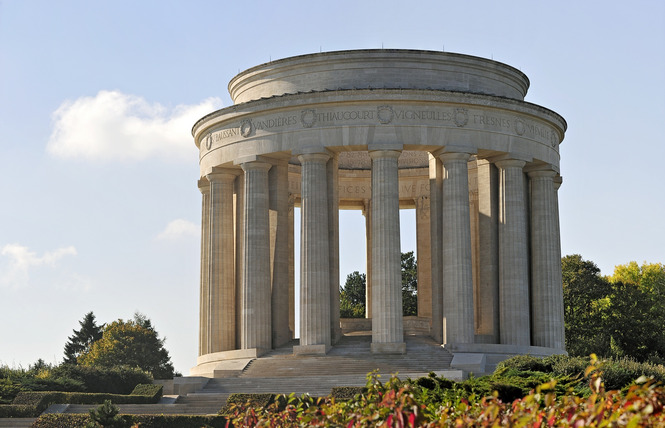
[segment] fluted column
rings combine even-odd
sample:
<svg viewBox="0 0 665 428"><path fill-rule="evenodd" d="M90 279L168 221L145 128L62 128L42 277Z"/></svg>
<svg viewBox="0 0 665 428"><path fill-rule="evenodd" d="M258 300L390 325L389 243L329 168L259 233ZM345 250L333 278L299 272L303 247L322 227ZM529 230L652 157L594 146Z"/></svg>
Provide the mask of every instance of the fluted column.
<svg viewBox="0 0 665 428"><path fill-rule="evenodd" d="M269 207L268 174L271 164L259 161L249 161L241 164L244 174L244 230L243 289L241 307L241 349L256 349L260 351L271 349L271 299Z"/></svg>
<svg viewBox="0 0 665 428"><path fill-rule="evenodd" d="M483 343L499 343L499 327L500 323L499 314L499 259L498 226L498 173L496 167L487 160L478 160L478 252L479 258L478 265L479 309L475 314L477 329L476 341Z"/></svg>
<svg viewBox="0 0 665 428"><path fill-rule="evenodd" d="M444 343L474 343L473 294L472 257L470 223L468 173L468 165L469 153L445 153L440 156L443 166L442 195L442 280L444 287L443 291Z"/></svg>
<svg viewBox="0 0 665 428"><path fill-rule="evenodd" d="M295 246L294 227L294 217L295 197L293 194L289 194L288 205L288 223L289 227L288 236L288 264L289 286L288 290L289 306L289 322L290 339L295 338L295 257L294 250Z"/></svg>
<svg viewBox="0 0 665 428"><path fill-rule="evenodd" d="M430 226L430 198L427 196L421 196L415 199L416 210L417 270L417 316L431 319L432 313L432 276L431 261L432 257L431 248L432 240Z"/></svg>
<svg viewBox="0 0 665 428"><path fill-rule="evenodd" d="M561 327L564 323L563 316L563 294L561 276L561 261L559 253L558 232L557 198L554 180L556 172L552 170L529 171L531 190L531 261L532 283L531 289L532 315L532 345L560 349L564 349L565 345Z"/></svg>
<svg viewBox="0 0 665 428"><path fill-rule="evenodd" d="M208 311L210 299L209 292L209 241L210 225L209 221L210 201L210 186L208 180L204 178L199 180L198 187L202 195L201 237L201 261L200 284L200 308L199 331L199 356L209 353L208 348Z"/></svg>
<svg viewBox="0 0 665 428"><path fill-rule="evenodd" d="M371 205L370 200L363 200L363 209L362 213L365 218L366 244L366 281L365 304L365 318L372 318L372 280L371 276L372 256L371 220Z"/></svg>
<svg viewBox="0 0 665 428"><path fill-rule="evenodd" d="M272 316L272 342L274 347L278 347L290 341L289 320L289 270L288 235L289 231L288 218L289 214L288 169L288 160L281 160L276 162L269 171L270 205L271 256L272 274L272 306L271 310Z"/></svg>
<svg viewBox="0 0 665 428"><path fill-rule="evenodd" d="M338 343L342 336L342 332L340 324L340 282L339 259L339 184L338 157L335 153L327 162L327 184L328 206L329 259L329 268L330 276L329 280L330 294L330 310L331 338L332 344Z"/></svg>
<svg viewBox="0 0 665 428"><path fill-rule="evenodd" d="M372 337L371 350L375 353L405 353L406 348L403 336L402 300L401 289L401 257L400 242L398 160L401 151L393 150L374 150L369 153L372 160L372 199L371 203L372 263Z"/></svg>
<svg viewBox="0 0 665 428"><path fill-rule="evenodd" d="M206 176L210 184L210 232L209 236L210 256L209 293L210 299L208 313L208 351L212 353L235 349L235 266L233 210L233 203L234 181L238 173L234 170L226 169L213 169L213 172Z"/></svg>
<svg viewBox="0 0 665 428"><path fill-rule="evenodd" d="M499 281L500 315L500 336L502 344L520 345L525 346L530 345L529 284L528 244L523 168L526 162L520 160L508 159L495 162L499 172Z"/></svg>
<svg viewBox="0 0 665 428"><path fill-rule="evenodd" d="M430 205L431 268L432 270L431 276L432 286L432 315L431 334L433 339L439 343L443 343L443 304L442 271L442 258L441 251L442 241L441 207L442 187L442 165L440 159L430 153L429 158Z"/></svg>
<svg viewBox="0 0 665 428"><path fill-rule="evenodd" d="M301 166L301 268L300 291L300 346L294 346L294 354L326 353L331 345L330 304L330 281L329 258L327 161L330 155L323 153L308 153L299 155Z"/></svg>

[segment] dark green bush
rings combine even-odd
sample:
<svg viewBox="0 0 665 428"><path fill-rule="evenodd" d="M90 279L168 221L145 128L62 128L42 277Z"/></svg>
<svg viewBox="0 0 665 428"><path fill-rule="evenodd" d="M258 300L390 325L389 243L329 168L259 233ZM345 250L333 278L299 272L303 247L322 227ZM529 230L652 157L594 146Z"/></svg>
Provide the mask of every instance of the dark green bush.
<svg viewBox="0 0 665 428"><path fill-rule="evenodd" d="M232 393L227 400L227 405L235 404L238 405L244 405L248 404L252 407L267 407L275 401L276 394L268 393Z"/></svg>
<svg viewBox="0 0 665 428"><path fill-rule="evenodd" d="M141 428L198 428L202 427L221 428L226 428L226 418L222 416L204 416L182 415L121 415L121 418L125 421L128 427L139 423ZM33 428L85 428L90 419L88 415L76 414L46 414L41 416L33 423Z"/></svg>
<svg viewBox="0 0 665 428"><path fill-rule="evenodd" d="M137 384L151 384L153 379L151 374L138 368L126 367L104 368L69 365L64 364L52 370L52 375L59 377L68 378L80 381L85 387L85 391L97 393L130 394Z"/></svg>
<svg viewBox="0 0 665 428"><path fill-rule="evenodd" d="M27 405L0 405L0 418L19 418L36 417L39 413L37 411L35 406Z"/></svg>
<svg viewBox="0 0 665 428"><path fill-rule="evenodd" d="M331 397L337 400L348 400L352 399L357 395L361 394L367 391L366 387L342 386L344 387L333 387L331 391Z"/></svg>
<svg viewBox="0 0 665 428"><path fill-rule="evenodd" d="M150 397L155 400L155 403L159 401L163 394L163 386L154 384L138 384L130 394L132 396L145 396Z"/></svg>

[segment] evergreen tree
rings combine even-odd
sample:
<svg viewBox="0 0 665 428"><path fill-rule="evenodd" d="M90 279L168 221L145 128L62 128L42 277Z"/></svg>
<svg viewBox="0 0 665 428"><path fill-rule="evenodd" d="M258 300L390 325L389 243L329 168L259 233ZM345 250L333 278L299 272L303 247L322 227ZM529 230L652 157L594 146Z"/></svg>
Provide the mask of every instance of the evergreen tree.
<svg viewBox="0 0 665 428"><path fill-rule="evenodd" d="M73 330L73 335L69 337L64 349L65 358L64 361L65 364L77 364L77 360L78 356L88 351L90 348L93 342L102 338L102 330L104 325L98 326L96 323L95 317L92 311L85 315L82 321L79 321L80 326L80 330Z"/></svg>
<svg viewBox="0 0 665 428"><path fill-rule="evenodd" d="M340 288L340 314L341 318L365 318L366 282L366 274L355 271L348 275L344 286Z"/></svg>
<svg viewBox="0 0 665 428"><path fill-rule="evenodd" d="M417 282L418 278L417 269L417 262L413 251L401 254L401 266L402 288L402 300L403 316L417 316Z"/></svg>

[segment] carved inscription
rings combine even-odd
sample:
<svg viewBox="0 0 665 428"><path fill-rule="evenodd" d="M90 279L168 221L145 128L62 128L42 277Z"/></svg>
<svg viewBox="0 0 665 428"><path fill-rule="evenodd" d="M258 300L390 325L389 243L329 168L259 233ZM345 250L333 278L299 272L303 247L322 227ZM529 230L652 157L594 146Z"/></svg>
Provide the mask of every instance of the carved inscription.
<svg viewBox="0 0 665 428"><path fill-rule="evenodd" d="M519 117L501 116L481 113L475 114L464 108L418 109L400 109L385 104L374 108L361 108L348 110L326 111L320 111L316 109L308 109L292 114L262 118L243 119L234 126L212 132L204 137L204 147L209 148L213 145L227 139L251 136L261 131L269 131L274 129L295 127L312 128L320 125L367 124L383 125L398 122L402 123L421 122L427 123L438 122L451 126L461 127L470 126L509 132L542 140L551 144L553 148L558 141L556 133L550 128Z"/></svg>

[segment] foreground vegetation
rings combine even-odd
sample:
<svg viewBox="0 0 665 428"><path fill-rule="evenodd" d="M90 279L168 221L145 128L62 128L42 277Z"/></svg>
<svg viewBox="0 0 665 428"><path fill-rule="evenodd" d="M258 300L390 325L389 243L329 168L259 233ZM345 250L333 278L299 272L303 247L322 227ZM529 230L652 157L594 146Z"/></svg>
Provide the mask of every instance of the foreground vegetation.
<svg viewBox="0 0 665 428"><path fill-rule="evenodd" d="M607 390L603 376L603 368L613 367L615 382L621 383L619 374L624 364L620 362L598 362L593 355L589 365L578 375L564 374L577 365L575 360L572 365L565 363L566 357L550 358L541 363L530 357L520 357L501 366L493 376L470 380L459 384L434 376L415 380L401 381L394 377L384 384L374 372L369 376L366 388L350 400L337 400L333 397L318 398L287 396L277 396L268 405L232 404L223 412L234 426L287 427L314 426L335 426L358 427L378 426L395 427L496 427L503 426L538 427L665 426L665 391L654 378L640 376L636 382L617 390ZM520 396L530 382L535 382L544 375L548 380L535 386L526 395ZM661 366L647 368L662 379L665 369ZM485 394L488 386L497 388L491 394ZM509 378L523 380L513 383L507 382ZM513 394L520 397L511 400Z"/></svg>

